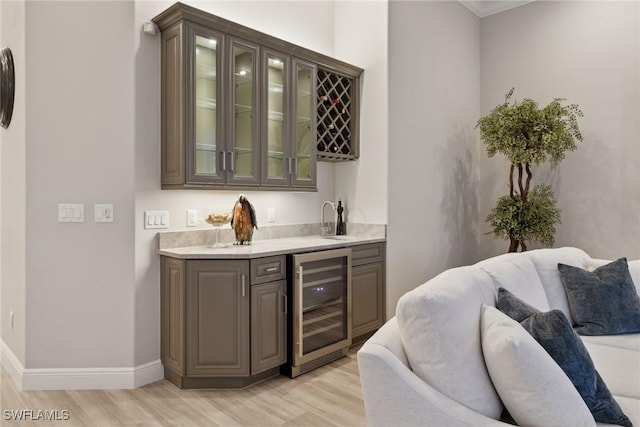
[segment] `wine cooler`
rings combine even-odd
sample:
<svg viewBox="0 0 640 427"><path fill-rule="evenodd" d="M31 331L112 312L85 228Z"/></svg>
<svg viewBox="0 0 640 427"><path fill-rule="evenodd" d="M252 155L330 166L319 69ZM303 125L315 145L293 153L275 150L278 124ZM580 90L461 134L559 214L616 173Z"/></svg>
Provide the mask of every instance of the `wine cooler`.
<svg viewBox="0 0 640 427"><path fill-rule="evenodd" d="M288 364L286 366L286 374L295 377L346 355L351 342L351 248L345 248L294 255L290 257L291 273L289 283L289 308L290 315Z"/></svg>

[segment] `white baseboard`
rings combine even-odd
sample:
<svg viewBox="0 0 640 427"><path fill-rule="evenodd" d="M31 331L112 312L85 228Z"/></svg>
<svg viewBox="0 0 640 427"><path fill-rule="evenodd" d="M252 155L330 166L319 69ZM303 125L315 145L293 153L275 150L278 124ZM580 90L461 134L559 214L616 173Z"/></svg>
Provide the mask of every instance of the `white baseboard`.
<svg viewBox="0 0 640 427"><path fill-rule="evenodd" d="M20 390L22 389L22 374L25 368L12 351L6 344L3 339L0 342L0 362L5 368L14 382L17 388Z"/></svg>
<svg viewBox="0 0 640 427"><path fill-rule="evenodd" d="M1 362L12 377L20 390L92 390L115 389L133 389L163 379L164 375L163 367L159 359L148 363L131 368L40 368L32 369L24 368L8 346L2 340L1 351Z"/></svg>

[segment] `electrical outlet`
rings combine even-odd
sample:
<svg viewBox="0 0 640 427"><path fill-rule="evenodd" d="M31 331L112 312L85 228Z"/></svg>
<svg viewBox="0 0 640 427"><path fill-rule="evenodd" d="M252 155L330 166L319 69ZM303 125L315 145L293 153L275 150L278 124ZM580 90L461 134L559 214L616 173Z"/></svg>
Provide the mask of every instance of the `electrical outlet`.
<svg viewBox="0 0 640 427"><path fill-rule="evenodd" d="M191 210L187 210L187 226L190 227L195 227L197 224L197 210L195 210L189 209Z"/></svg>

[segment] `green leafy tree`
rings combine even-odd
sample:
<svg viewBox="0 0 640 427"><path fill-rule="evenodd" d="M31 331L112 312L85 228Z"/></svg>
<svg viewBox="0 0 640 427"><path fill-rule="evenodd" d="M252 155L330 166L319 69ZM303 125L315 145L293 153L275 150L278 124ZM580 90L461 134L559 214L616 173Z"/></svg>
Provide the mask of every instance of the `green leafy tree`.
<svg viewBox="0 0 640 427"><path fill-rule="evenodd" d="M513 88L506 94L504 103L497 106L487 115L479 119L476 126L480 128L481 139L485 143L488 156L492 157L497 153L503 153L511 163L509 175L510 194L500 198L486 219L492 226L495 237L510 240L508 252L527 251L526 241L537 241L546 246L552 246L554 242L555 224L560 222L560 211L555 205L556 201L549 185L539 185L531 188L532 168L549 160L554 168L564 159L566 151L572 151L577 148L576 141L582 141L577 119L584 115L576 104L566 106L562 105L564 99L558 97L541 109L536 102L530 99L510 102L514 90Z"/></svg>

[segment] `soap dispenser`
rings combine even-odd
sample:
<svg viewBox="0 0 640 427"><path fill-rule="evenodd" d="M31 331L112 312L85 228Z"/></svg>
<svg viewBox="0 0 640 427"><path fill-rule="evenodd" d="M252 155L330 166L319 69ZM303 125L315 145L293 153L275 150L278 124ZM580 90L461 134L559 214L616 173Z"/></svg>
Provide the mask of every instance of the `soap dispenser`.
<svg viewBox="0 0 640 427"><path fill-rule="evenodd" d="M346 229L345 224L343 218L343 213L344 209L340 200L339 199L338 204L338 205L336 209L337 213L336 231L336 235L346 235Z"/></svg>

